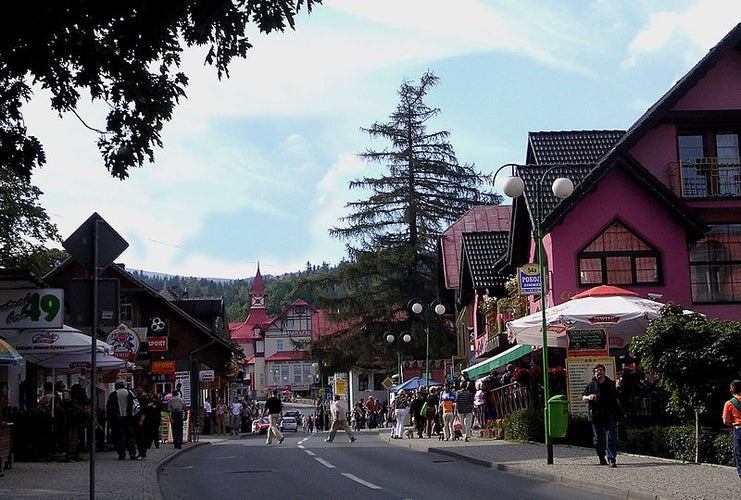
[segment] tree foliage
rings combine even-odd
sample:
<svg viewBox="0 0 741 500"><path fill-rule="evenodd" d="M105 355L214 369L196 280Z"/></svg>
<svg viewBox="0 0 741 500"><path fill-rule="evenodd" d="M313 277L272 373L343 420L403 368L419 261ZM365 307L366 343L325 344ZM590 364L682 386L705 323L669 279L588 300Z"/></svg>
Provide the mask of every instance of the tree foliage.
<svg viewBox="0 0 741 500"><path fill-rule="evenodd" d="M251 46L247 33L253 23L262 33L294 29L296 17L303 6L309 11L322 0L173 0L165 2L142 0L119 2L55 2L28 0L4 5L0 23L0 162L28 180L33 167L44 163L43 147L35 137L29 137L19 108L32 97L31 84L36 84L51 92L51 108L60 113L73 113L88 127L99 132L98 145L106 167L112 176L125 180L131 167L141 167L145 161L154 162L154 147L162 147L160 135L164 123L171 119L173 110L185 93L188 79L179 69L183 48L197 46L206 47L205 63L215 66L219 78L227 75L232 58L244 58ZM86 91L94 101L102 101L109 107L105 126L89 126L77 111L82 91Z"/></svg>
<svg viewBox="0 0 741 500"><path fill-rule="evenodd" d="M320 304L344 328L336 335L320 339L312 347L324 357L324 363L329 358L338 372L352 365L373 366L389 360L389 347L384 339L388 332L410 331L414 340L409 348L413 355L425 357L427 322L409 314L407 307L409 300L418 297L425 306L436 298L436 267L435 250L439 234L474 205L499 203L498 195L484 193L479 190L483 177L472 165L459 163L446 131L429 131L428 126L441 110L429 107L424 101L430 89L438 83L438 77L427 71L417 84L405 81L398 91L399 103L387 122L374 124L364 130L371 138L386 141L389 145L381 150L368 149L359 155L369 164L380 163L386 170L380 177L366 177L350 182L350 188L368 190L369 198L347 203L352 213L340 220L345 225L332 228L330 234L347 242L349 260L341 264L336 271L312 280L308 285L322 289ZM452 354L455 337L449 322L441 322L431 317L430 351L440 357Z"/></svg>
<svg viewBox="0 0 741 500"><path fill-rule="evenodd" d="M28 270L41 277L48 272L62 255L55 255L44 245L48 242L60 242L60 238L56 227L50 220L45 210L39 203L39 197L42 193L39 189L11 170L0 168L0 267Z"/></svg>
<svg viewBox="0 0 741 500"><path fill-rule="evenodd" d="M741 371L741 351L737 348L741 340L741 323L714 319L708 320L698 314L684 314L682 307L676 304L667 304L662 310L662 317L652 322L645 335L634 338L630 347L639 357L644 368L657 376L665 389L670 392L670 410L687 419L695 413L702 414L706 412L720 413L723 401L728 399L728 384L734 379L738 378Z"/></svg>

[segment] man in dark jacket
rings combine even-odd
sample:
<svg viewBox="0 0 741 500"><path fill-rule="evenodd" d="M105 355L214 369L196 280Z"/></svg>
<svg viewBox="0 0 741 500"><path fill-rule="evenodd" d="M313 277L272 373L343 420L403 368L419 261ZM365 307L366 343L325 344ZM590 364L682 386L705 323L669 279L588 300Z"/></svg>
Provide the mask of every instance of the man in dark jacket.
<svg viewBox="0 0 741 500"><path fill-rule="evenodd" d="M107 419L111 432L111 438L118 455L119 460L125 460L127 450L131 459L136 460L138 459L135 446L133 433L134 417L134 397L130 390L127 389L123 381L117 381L115 384L115 390L109 394L106 406Z"/></svg>
<svg viewBox="0 0 741 500"><path fill-rule="evenodd" d="M593 369L594 377L587 385L583 393L582 400L588 404L588 417L592 425L593 435L593 441L601 466L609 463L610 467L616 467L617 445L617 422L622 418L623 414L618 398L615 382L605 375L605 366L601 364L596 364ZM605 450L608 454L605 460Z"/></svg>

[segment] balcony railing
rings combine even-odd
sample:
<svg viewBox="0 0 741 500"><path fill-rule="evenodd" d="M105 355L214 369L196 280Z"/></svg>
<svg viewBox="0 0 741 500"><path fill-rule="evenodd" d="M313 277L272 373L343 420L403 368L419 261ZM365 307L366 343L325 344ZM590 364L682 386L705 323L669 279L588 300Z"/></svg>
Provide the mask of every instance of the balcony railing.
<svg viewBox="0 0 741 500"><path fill-rule="evenodd" d="M675 193L684 198L732 198L741 197L741 159L735 158L699 157L672 163L668 167L671 188Z"/></svg>

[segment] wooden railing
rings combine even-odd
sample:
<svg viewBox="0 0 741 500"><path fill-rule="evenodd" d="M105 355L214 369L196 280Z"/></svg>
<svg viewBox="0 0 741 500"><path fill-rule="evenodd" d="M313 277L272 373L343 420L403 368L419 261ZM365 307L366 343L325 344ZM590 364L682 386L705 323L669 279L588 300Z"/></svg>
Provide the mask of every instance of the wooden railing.
<svg viewBox="0 0 741 500"><path fill-rule="evenodd" d="M734 198L741 197L741 159L735 158L698 157L669 164L667 168L670 180L670 186L674 193L684 198L704 198L715 197Z"/></svg>

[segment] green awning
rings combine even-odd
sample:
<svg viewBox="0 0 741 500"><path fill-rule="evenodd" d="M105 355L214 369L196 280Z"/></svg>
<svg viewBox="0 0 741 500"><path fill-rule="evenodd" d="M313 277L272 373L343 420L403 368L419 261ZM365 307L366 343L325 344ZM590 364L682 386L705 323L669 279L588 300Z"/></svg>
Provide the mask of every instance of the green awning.
<svg viewBox="0 0 741 500"><path fill-rule="evenodd" d="M463 370L463 373L467 373L471 379L487 374L491 371L518 359L534 350L532 345L515 345L507 350Z"/></svg>

